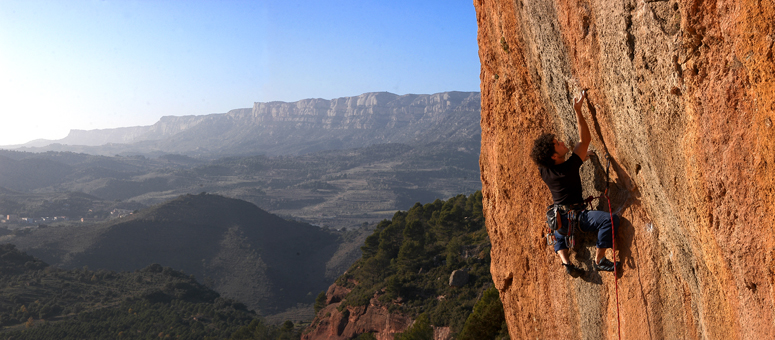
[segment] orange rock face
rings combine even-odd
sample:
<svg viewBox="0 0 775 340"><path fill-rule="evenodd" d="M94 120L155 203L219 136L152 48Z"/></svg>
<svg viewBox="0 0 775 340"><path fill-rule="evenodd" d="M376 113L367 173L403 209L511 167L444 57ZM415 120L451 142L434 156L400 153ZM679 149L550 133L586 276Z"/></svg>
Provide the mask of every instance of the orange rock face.
<svg viewBox="0 0 775 340"><path fill-rule="evenodd" d="M775 125L775 2L752 0L688 1L684 0L650 1L475 0L481 61L482 131L481 167L485 214L493 247L491 272L502 299L512 339L576 339L617 338L620 327L622 339L742 339L775 338ZM609 197L623 221L616 238L619 259L623 263L618 282L618 308L613 274L593 272L594 238L584 237L572 253L572 261L590 271L576 280L566 275L551 247L546 245L544 215L551 196L528 155L534 138L549 131L572 146L579 139L571 102L581 89L588 89L588 101L583 111L592 133L592 149L598 153L581 167L586 195L599 196L606 187L606 152L611 157ZM606 211L607 201L594 203Z"/></svg>

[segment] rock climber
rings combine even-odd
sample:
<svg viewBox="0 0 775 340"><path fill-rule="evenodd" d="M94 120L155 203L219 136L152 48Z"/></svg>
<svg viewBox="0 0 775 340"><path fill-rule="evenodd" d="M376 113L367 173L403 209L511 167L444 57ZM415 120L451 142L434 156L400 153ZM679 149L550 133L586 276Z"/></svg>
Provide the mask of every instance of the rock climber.
<svg viewBox="0 0 775 340"><path fill-rule="evenodd" d="M554 206L560 209L561 213L559 220L563 226L568 226L570 222L575 222L578 229L587 232L597 231L596 251L593 266L597 271L614 271L615 264L605 257L607 249L612 247L612 226L610 214L602 211L586 210L586 203L583 198L581 180L579 171L581 166L588 156L595 153L588 150L591 140L589 128L582 114L582 104L586 97L586 91L582 91L581 95L574 99L574 107L580 138L569 157L565 160L569 150L563 142L558 140L553 133L544 133L535 140L531 153L531 158L539 167L540 175L550 190ZM584 270L570 262L567 238L557 230L553 233L557 241L554 245L554 250L558 254L567 273L573 277L583 274ZM618 230L619 220L618 215L613 215L614 228Z"/></svg>

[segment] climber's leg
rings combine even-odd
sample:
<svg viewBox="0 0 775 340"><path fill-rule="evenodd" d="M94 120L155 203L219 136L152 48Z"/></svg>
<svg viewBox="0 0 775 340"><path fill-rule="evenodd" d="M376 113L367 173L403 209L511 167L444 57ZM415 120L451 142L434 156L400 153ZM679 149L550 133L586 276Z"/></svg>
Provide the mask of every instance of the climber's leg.
<svg viewBox="0 0 775 340"><path fill-rule="evenodd" d="M605 259L606 250L609 248L596 248L595 263L599 263L604 257Z"/></svg>
<svg viewBox="0 0 775 340"><path fill-rule="evenodd" d="M560 257L563 263L569 263L569 255L568 248L565 237L557 231L555 231L554 234L556 241L554 245L554 250ZM562 225L567 225L568 221L565 213L560 216ZM559 253L564 250L564 256Z"/></svg>
<svg viewBox="0 0 775 340"><path fill-rule="evenodd" d="M587 211L581 214L579 221L580 228L586 232L597 232L597 241L596 246L597 248L594 260L595 266L600 265L600 270L604 270L613 269L613 263L605 259L606 249L611 248L613 243L611 228L612 226L610 213L602 211ZM619 221L619 215L613 215L613 227L618 231ZM615 258L615 254L612 254L612 258ZM610 264L610 266L603 265Z"/></svg>
<svg viewBox="0 0 775 340"><path fill-rule="evenodd" d="M565 237L558 232L555 231L554 234L556 241L554 249L560 258L563 266L567 274L571 275L573 277L577 277L583 274L584 270L575 266L570 260L570 252L566 243ZM568 221L567 219L564 214L561 218L564 226Z"/></svg>
<svg viewBox="0 0 775 340"><path fill-rule="evenodd" d="M563 264L570 264L569 251L567 248L557 251L557 252Z"/></svg>
<svg viewBox="0 0 775 340"><path fill-rule="evenodd" d="M579 227L585 232L596 232L598 236L596 246L599 248L612 248L612 239L610 215L608 212L600 211L584 211L579 218ZM613 225L618 231L619 219L618 215L613 215L614 220Z"/></svg>

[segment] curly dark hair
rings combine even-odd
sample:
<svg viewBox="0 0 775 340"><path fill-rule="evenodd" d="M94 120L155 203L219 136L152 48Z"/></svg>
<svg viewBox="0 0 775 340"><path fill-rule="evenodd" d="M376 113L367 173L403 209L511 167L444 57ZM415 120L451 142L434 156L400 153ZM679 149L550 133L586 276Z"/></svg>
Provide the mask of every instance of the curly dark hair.
<svg viewBox="0 0 775 340"><path fill-rule="evenodd" d="M554 143L555 135L550 133L545 133L535 139L533 147L531 151L530 157L538 166L545 167L549 167L555 164L552 158L555 152L555 148Z"/></svg>

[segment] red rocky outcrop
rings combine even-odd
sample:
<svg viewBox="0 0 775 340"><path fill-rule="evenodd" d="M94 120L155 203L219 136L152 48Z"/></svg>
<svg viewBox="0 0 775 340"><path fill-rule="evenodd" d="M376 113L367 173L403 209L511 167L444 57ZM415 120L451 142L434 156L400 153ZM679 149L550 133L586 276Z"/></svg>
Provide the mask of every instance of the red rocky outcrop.
<svg viewBox="0 0 775 340"><path fill-rule="evenodd" d="M373 333L378 340L392 340L396 334L405 331L411 324L413 320L403 315L388 313L388 308L380 303L375 295L367 306L349 307L340 312L338 308L349 291L350 290L333 284L326 293L326 300L329 304L318 312L315 319L302 337L303 340L337 340L352 339L363 333Z"/></svg>
<svg viewBox="0 0 775 340"><path fill-rule="evenodd" d="M572 1L554 0L475 0L481 61L482 129L481 172L486 220L493 247L491 271L502 300L512 339L617 338L617 306L613 274L590 272L577 280L566 275L543 236L546 230L543 218L551 197L528 155L534 137L548 131L567 141L578 140L571 101L583 89L588 89L588 103L582 109L593 133L592 149L611 156L610 197L623 222L617 238L618 259L623 262L618 292L622 339L750 339L775 337L774 259L773 217L775 213L775 49L775 3L770 0L654 0ZM581 170L587 195L599 195L605 187L605 160L592 158ZM590 270L594 244L587 238L574 250L573 261Z"/></svg>

